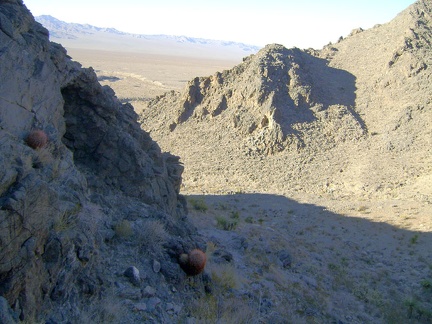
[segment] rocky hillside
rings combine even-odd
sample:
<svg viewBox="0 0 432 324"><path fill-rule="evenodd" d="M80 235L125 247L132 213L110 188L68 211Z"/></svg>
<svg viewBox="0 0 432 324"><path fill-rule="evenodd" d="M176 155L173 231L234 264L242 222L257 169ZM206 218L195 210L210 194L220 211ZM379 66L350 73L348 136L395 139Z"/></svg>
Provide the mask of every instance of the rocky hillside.
<svg viewBox="0 0 432 324"><path fill-rule="evenodd" d="M140 116L140 123L164 149L180 156L185 168L181 192L193 197L195 204L190 216L208 242L207 247L212 252L208 267L213 279L219 278L225 285L217 296L212 295L193 301L201 311L195 316L203 321L210 318L215 322L264 323L432 323L432 250L432 125L431 80L432 8L430 1L419 0L386 24L368 30L354 29L349 36L320 50L288 49L273 43L233 68L207 77L193 78L182 92L172 91L152 100Z"/></svg>
<svg viewBox="0 0 432 324"><path fill-rule="evenodd" d="M184 176L185 191L196 192L268 192L294 195L298 193L325 196L338 199L349 197L376 199L390 199L397 198L431 202L432 189L429 184L432 179L431 128L432 121L430 71L432 34L431 7L428 1L418 1L388 23L368 30L356 29L347 37L320 50L287 49L279 45L268 45L258 53L245 58L240 65L209 77L194 78L183 92L170 92L153 100L141 116L142 127L149 131L163 148L181 156L186 168Z"/></svg>
<svg viewBox="0 0 432 324"><path fill-rule="evenodd" d="M432 179L430 78L432 9L427 0L419 1L387 24L368 30L355 30L348 37L321 50L287 49L279 45L270 45L232 69L190 81L184 92L170 92L152 100L138 121L132 105L121 103L110 88L100 85L94 72L71 60L63 46L49 41L49 31L36 22L21 0L5 0L0 3L0 253L0 323L233 323L310 323L431 323L431 225ZM231 195L188 196L191 213L187 213L185 193L227 193ZM191 278L185 274L199 271L208 257L205 273ZM185 255L196 248L206 251Z"/></svg>
<svg viewBox="0 0 432 324"><path fill-rule="evenodd" d="M0 225L0 323L27 322L67 323L86 322L154 322L169 321L178 316L183 304L182 297L177 293L186 277L176 260L180 254L202 246L202 241L187 220L185 200L179 193L183 168L178 157L162 152L157 144L140 127L131 105L120 103L111 89L100 85L93 70L81 68L80 64L71 61L63 47L48 40L48 31L36 22L21 0L7 0L0 3L0 77Z"/></svg>
<svg viewBox="0 0 432 324"><path fill-rule="evenodd" d="M211 124L218 124L223 134L223 129L228 130L238 138L238 148L247 156L263 156L285 151L298 151L305 147L308 141L314 141L332 148L335 142L335 138L320 135L322 129L316 129L312 137L307 130L312 125L336 130L341 141L358 139L364 135L362 121L352 108L354 104L354 77L345 71L328 67L325 61L298 49L287 49L280 45L269 45L256 55L245 58L243 63L229 71L219 72L210 77L196 78L189 83L185 92L181 94L172 92L158 98L151 103L143 115L143 122L154 130L168 135L175 132L177 127L185 127L194 121ZM208 127L203 127L204 133Z"/></svg>

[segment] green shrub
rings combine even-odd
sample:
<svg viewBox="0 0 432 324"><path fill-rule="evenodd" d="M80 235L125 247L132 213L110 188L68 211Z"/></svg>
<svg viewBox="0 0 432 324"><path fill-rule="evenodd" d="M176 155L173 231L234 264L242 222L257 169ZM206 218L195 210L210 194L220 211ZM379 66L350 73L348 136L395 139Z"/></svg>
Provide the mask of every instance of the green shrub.
<svg viewBox="0 0 432 324"><path fill-rule="evenodd" d="M208 207L204 200L204 199L200 198L202 199L189 198L191 199L188 199L189 204L194 208L192 209L202 212L206 212L208 209Z"/></svg>
<svg viewBox="0 0 432 324"><path fill-rule="evenodd" d="M131 225L129 221L127 220L122 220L114 226L114 230L117 236L124 238L131 237L133 234L133 230Z"/></svg>
<svg viewBox="0 0 432 324"><path fill-rule="evenodd" d="M222 216L217 216L216 219L217 223L217 227L221 229L229 231L229 230L233 230L237 227L238 223L238 221L234 219L228 219Z"/></svg>
<svg viewBox="0 0 432 324"><path fill-rule="evenodd" d="M418 242L419 236L420 235L416 234L412 237L411 236L410 242L412 245L416 244Z"/></svg>
<svg viewBox="0 0 432 324"><path fill-rule="evenodd" d="M239 211L232 211L231 214L230 218L231 217L233 219L239 220L238 219L240 218L240 214Z"/></svg>
<svg viewBox="0 0 432 324"><path fill-rule="evenodd" d="M432 281L427 279L425 279L420 282L420 283L423 288L428 289L432 289Z"/></svg>
<svg viewBox="0 0 432 324"><path fill-rule="evenodd" d="M248 223L252 224L254 222L252 217L250 216L249 216L245 218L245 222Z"/></svg>

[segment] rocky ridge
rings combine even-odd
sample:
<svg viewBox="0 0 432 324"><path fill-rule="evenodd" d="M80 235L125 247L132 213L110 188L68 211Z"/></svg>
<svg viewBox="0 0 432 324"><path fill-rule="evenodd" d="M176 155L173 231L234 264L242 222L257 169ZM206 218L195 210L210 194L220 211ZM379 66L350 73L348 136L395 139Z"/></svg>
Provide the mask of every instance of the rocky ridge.
<svg viewBox="0 0 432 324"><path fill-rule="evenodd" d="M352 109L354 99L351 92L354 86L354 77L343 71L327 67L325 61L298 49L287 49L280 45L269 45L256 55L246 57L243 63L230 70L207 77L196 78L187 84L187 89L182 95L172 92L159 97L152 101L143 115L143 121L151 130L156 129L167 134L175 131L177 125L186 123L189 119L210 123L226 124L238 137L247 155L269 155L285 150L296 151L305 146L311 136L306 132L310 124L325 124L326 127L338 130L341 141L358 139L363 135L362 122ZM322 137L321 140L331 147L334 137ZM332 82L323 82L327 79Z"/></svg>
<svg viewBox="0 0 432 324"><path fill-rule="evenodd" d="M292 195L298 192L341 198L348 196L375 198L402 198L430 201L430 187L422 185L430 179L431 171L427 165L430 160L431 118L429 82L431 7L426 1L418 1L388 23L368 30L357 29L347 37L320 50L287 49L279 45L268 45L257 54L247 57L240 65L209 77L194 78L182 92L172 92L158 97L149 103L141 116L142 127L148 130L164 149L181 155L186 167L184 178L185 190L192 192L226 192L234 189L247 192L275 192ZM370 177L370 170L374 170L375 177Z"/></svg>
<svg viewBox="0 0 432 324"><path fill-rule="evenodd" d="M146 320L150 322L170 321L170 315L175 319L182 307L182 298L175 292L186 276L177 263L177 256L203 244L196 231L186 220L186 202L179 192L183 168L178 157L162 152L157 144L139 126L133 107L119 102L110 87L101 87L93 70L81 68L80 64L72 61L62 46L49 42L48 31L36 22L21 0L8 0L0 3L0 149L0 279L1 323L14 323L19 321L56 323L77 322L134 322ZM31 149L26 142L27 136L34 128L49 139ZM134 279L130 279L129 267L135 267Z"/></svg>

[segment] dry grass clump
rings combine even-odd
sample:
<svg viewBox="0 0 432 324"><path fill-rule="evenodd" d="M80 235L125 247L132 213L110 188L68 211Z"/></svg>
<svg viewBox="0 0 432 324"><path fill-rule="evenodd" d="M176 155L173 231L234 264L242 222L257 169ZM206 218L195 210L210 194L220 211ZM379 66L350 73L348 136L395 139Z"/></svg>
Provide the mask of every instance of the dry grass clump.
<svg viewBox="0 0 432 324"><path fill-rule="evenodd" d="M202 212L206 212L208 209L208 207L205 201L201 198L202 199L189 198L187 203L191 205L193 209Z"/></svg>
<svg viewBox="0 0 432 324"><path fill-rule="evenodd" d="M150 255L160 255L163 251L163 244L167 241L168 237L164 224L157 220L149 220L142 222L134 222L124 219L116 224L113 229L117 237L131 241L138 246L137 253L144 253Z"/></svg>
<svg viewBox="0 0 432 324"><path fill-rule="evenodd" d="M188 310L192 316L194 318L200 323L239 323L243 324L252 323L257 323L259 322L256 317L258 307L250 303L250 301L237 298L234 295L227 298L223 298L214 294L208 294L203 297L198 299L192 300L188 307Z"/></svg>
<svg viewBox="0 0 432 324"><path fill-rule="evenodd" d="M239 287L240 279L236 270L235 266L228 264L212 264L210 268L210 272L213 284L217 290L224 292Z"/></svg>
<svg viewBox="0 0 432 324"><path fill-rule="evenodd" d="M131 223L127 220L122 220L114 226L114 230L117 236L121 238L128 238L132 236L133 234L133 229Z"/></svg>
<svg viewBox="0 0 432 324"><path fill-rule="evenodd" d="M54 154L53 156L54 149L54 145L53 143L49 143L38 149L37 150L37 160L36 162L37 166L45 166L51 164L55 159Z"/></svg>
<svg viewBox="0 0 432 324"><path fill-rule="evenodd" d="M224 230L228 231L233 230L237 227L238 223L239 222L235 219L229 219L223 216L216 216L217 227L223 230Z"/></svg>
<svg viewBox="0 0 432 324"><path fill-rule="evenodd" d="M166 231L164 224L157 220L150 220L146 221L142 227L138 229L138 238L139 244L142 249L145 253L160 255L163 251L163 244L167 242L168 237L168 233Z"/></svg>
<svg viewBox="0 0 432 324"><path fill-rule="evenodd" d="M121 300L117 299L113 291L109 291L107 296L105 296L101 299L95 299L87 305L80 310L78 316L77 314L76 322L87 323L118 323L123 321L127 316L127 311L122 304Z"/></svg>

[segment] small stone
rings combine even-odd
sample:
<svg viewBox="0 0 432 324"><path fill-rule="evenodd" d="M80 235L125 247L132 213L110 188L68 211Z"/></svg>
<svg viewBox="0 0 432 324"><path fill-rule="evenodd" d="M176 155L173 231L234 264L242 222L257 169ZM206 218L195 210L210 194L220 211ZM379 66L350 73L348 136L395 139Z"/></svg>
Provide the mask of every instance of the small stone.
<svg viewBox="0 0 432 324"><path fill-rule="evenodd" d="M173 303L167 303L166 308L166 312L169 313L174 314L178 314L181 310L181 306L179 306Z"/></svg>
<svg viewBox="0 0 432 324"><path fill-rule="evenodd" d="M138 287L140 286L141 282L139 270L136 267L132 266L131 266L124 272L124 276L126 276L132 284Z"/></svg>
<svg viewBox="0 0 432 324"><path fill-rule="evenodd" d="M146 311L147 309L147 305L144 303L138 303L134 305L135 310L138 311Z"/></svg>
<svg viewBox="0 0 432 324"><path fill-rule="evenodd" d="M145 297L149 298L150 297L154 297L156 295L156 291L153 287L149 286L146 286L144 290L143 291L143 297Z"/></svg>
<svg viewBox="0 0 432 324"><path fill-rule="evenodd" d="M278 256L278 257L282 264L283 268L290 268L292 264L292 258L289 252L285 250L281 250L283 251L279 251Z"/></svg>
<svg viewBox="0 0 432 324"><path fill-rule="evenodd" d="M215 263L229 263L233 261L233 257L231 253L223 249L218 249L213 252L212 256Z"/></svg>
<svg viewBox="0 0 432 324"><path fill-rule="evenodd" d="M137 301L141 299L142 298L142 294L140 290L136 288L127 288L120 290L118 294L119 296L120 297L126 299L135 300Z"/></svg>
<svg viewBox="0 0 432 324"><path fill-rule="evenodd" d="M150 312L151 311L155 310L157 306L161 303L161 301L160 299L156 297L154 297L150 298L147 302L147 308Z"/></svg>
<svg viewBox="0 0 432 324"><path fill-rule="evenodd" d="M153 262L153 270L155 273L159 273L161 269L161 265L159 261L155 260Z"/></svg>

